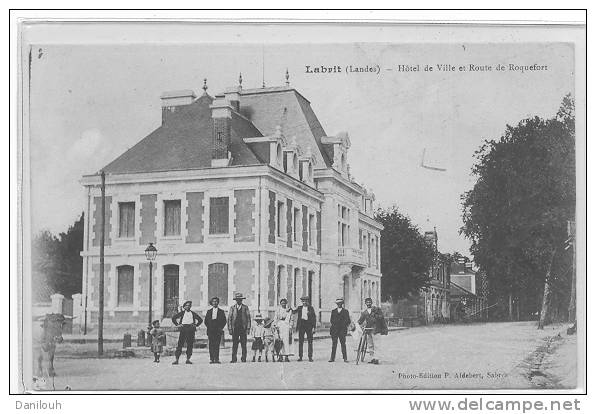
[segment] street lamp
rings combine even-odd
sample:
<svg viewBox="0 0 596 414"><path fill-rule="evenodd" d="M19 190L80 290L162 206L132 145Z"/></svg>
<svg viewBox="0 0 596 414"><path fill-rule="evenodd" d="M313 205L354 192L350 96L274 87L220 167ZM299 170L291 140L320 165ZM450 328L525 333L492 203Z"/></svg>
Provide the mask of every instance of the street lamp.
<svg viewBox="0 0 596 414"><path fill-rule="evenodd" d="M157 249L153 245L151 241L145 250L145 255L149 263L149 299L148 322L148 330L148 335L152 328L152 264L156 257L157 253Z"/></svg>

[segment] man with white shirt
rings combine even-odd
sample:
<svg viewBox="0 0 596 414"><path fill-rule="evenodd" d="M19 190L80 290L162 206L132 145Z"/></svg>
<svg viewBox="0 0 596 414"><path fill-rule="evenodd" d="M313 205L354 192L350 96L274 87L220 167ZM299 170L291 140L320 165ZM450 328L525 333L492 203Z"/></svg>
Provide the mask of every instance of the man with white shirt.
<svg viewBox="0 0 596 414"><path fill-rule="evenodd" d="M171 364L176 365L179 363L179 358L182 352L182 348L186 343L186 364L193 364L190 360L192 355L196 329L203 321L199 315L191 310L192 302L187 300L183 305L183 310L172 317L173 324L180 327L179 339L175 353L175 361Z"/></svg>
<svg viewBox="0 0 596 414"><path fill-rule="evenodd" d="M316 316L314 308L309 303L311 299L307 296L301 297L302 305L297 308L297 326L296 328L299 334L299 357L298 361L302 361L304 337L306 333L308 343L308 357L310 362L313 362L313 336L316 323Z"/></svg>
<svg viewBox="0 0 596 414"><path fill-rule="evenodd" d="M210 301L212 308L207 311L205 317L205 323L207 330L208 341L209 345L210 363L213 364L219 364L219 353L222 335L223 335L223 330L227 322L226 319L225 312L218 307L219 303L219 297L213 297Z"/></svg>
<svg viewBox="0 0 596 414"><path fill-rule="evenodd" d="M360 317L358 323L363 329L370 328L373 330L366 331L368 347L371 357L371 361L368 363L375 364L379 364L379 360L375 358L375 352L374 335L377 334L387 335L387 325L382 312L380 308L373 306L373 302L371 298L366 298L365 301L366 308L362 312Z"/></svg>

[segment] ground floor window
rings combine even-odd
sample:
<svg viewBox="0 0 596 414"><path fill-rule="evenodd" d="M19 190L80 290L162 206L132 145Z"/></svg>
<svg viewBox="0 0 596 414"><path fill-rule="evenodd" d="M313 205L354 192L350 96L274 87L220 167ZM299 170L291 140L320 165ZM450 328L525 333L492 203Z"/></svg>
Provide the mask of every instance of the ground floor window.
<svg viewBox="0 0 596 414"><path fill-rule="evenodd" d="M220 305L227 305L228 291L228 265L224 263L213 263L208 266L208 294L209 298L216 297L220 298Z"/></svg>
<svg viewBox="0 0 596 414"><path fill-rule="evenodd" d="M164 268L164 317L172 317L178 311L179 301L179 265L165 265Z"/></svg>
<svg viewBox="0 0 596 414"><path fill-rule="evenodd" d="M134 268L128 265L124 265L117 268L117 286L118 298L117 302L118 306L129 305L133 305L134 279Z"/></svg>

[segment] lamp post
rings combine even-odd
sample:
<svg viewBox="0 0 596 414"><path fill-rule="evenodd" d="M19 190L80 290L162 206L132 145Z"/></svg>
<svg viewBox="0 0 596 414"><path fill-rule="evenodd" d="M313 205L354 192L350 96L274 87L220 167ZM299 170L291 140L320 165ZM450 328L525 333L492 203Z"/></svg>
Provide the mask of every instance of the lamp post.
<svg viewBox="0 0 596 414"><path fill-rule="evenodd" d="M148 335L152 328L152 264L156 257L157 250L151 241L145 250L146 257L149 262L149 302L148 307L149 305L148 314Z"/></svg>

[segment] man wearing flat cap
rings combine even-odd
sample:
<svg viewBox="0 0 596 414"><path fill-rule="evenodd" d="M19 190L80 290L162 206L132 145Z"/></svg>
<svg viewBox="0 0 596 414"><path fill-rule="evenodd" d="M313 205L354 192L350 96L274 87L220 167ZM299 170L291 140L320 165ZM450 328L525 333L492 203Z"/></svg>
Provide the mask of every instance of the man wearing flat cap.
<svg viewBox="0 0 596 414"><path fill-rule="evenodd" d="M223 330L227 322L225 312L219 308L219 297L213 297L210 302L212 308L207 311L205 317L205 323L207 331L210 359L210 363L215 364L219 364L219 353L222 335L223 335Z"/></svg>
<svg viewBox="0 0 596 414"><path fill-rule="evenodd" d="M297 315L297 326L296 328L299 334L299 357L298 361L302 361L303 355L304 336L306 334L308 342L308 357L310 362L313 362L313 336L316 323L316 316L314 308L310 304L310 298L306 296L301 297L302 305L298 307L296 311Z"/></svg>
<svg viewBox="0 0 596 414"><path fill-rule="evenodd" d="M240 343L242 350L241 361L246 363L247 351L247 335L250 331L251 323L251 316L248 306L241 302L246 298L240 293L236 293L234 296L235 304L231 306L228 316L228 329L232 338L232 358L231 363L237 362L237 356L238 344Z"/></svg>
<svg viewBox="0 0 596 414"><path fill-rule="evenodd" d="M342 355L344 362L348 362L347 358L346 343L346 337L349 326L351 322L349 311L344 308L344 302L343 298L339 298L336 300L337 308L332 310L330 320L331 325L330 329L330 333L332 340L332 346L330 362L334 362L336 354L338 339L340 343Z"/></svg>
<svg viewBox="0 0 596 414"><path fill-rule="evenodd" d="M180 327L179 339L175 353L175 360L172 364L177 365L179 362L179 358L182 352L182 348L186 343L186 364L193 364L190 360L192 355L196 329L203 321L201 317L195 312L191 311L192 301L189 300L184 302L182 311L176 314L172 318L173 325Z"/></svg>

